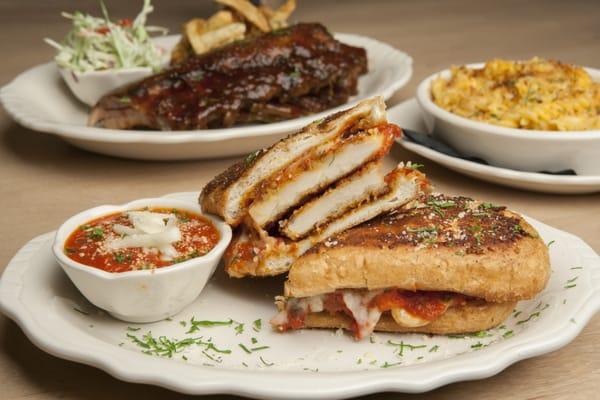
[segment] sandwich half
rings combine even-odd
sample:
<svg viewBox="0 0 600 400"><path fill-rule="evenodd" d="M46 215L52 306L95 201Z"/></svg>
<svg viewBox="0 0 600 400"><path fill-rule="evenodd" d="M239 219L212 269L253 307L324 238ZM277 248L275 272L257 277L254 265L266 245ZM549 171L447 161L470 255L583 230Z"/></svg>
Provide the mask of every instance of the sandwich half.
<svg viewBox="0 0 600 400"><path fill-rule="evenodd" d="M492 328L506 319L518 301L532 298L545 287L550 273L548 249L536 232L521 216L503 207L462 197L431 194L421 196L403 207L326 239L308 250L293 262L285 285L284 295L275 301L280 313L270 322L279 330L310 328L343 328L351 331L359 340L374 331L450 334L468 333Z"/></svg>
<svg viewBox="0 0 600 400"><path fill-rule="evenodd" d="M350 208L335 218L322 225L317 226L311 230L309 235L299 240L294 240L278 235L273 235L255 224L250 217L237 229L224 257L225 271L232 277L240 278L248 276L270 276L282 274L288 271L293 262L315 245L338 233L402 206L424 193L429 191L429 183L425 176L411 165L401 164L385 176L380 187L374 190L377 194ZM331 200L331 196L326 192L324 195ZM344 184L338 190L343 191Z"/></svg>
<svg viewBox="0 0 600 400"><path fill-rule="evenodd" d="M305 157L320 145L322 151L335 145L343 136L347 137L359 131L364 131L386 123L385 104L382 97L375 97L361 102L354 107L313 122L301 130L281 140L268 148L259 150L251 154L216 177L202 189L199 200L203 211L221 216L227 223L233 226L239 225L245 217L248 207L259 192L259 188L262 183L293 163Z"/></svg>

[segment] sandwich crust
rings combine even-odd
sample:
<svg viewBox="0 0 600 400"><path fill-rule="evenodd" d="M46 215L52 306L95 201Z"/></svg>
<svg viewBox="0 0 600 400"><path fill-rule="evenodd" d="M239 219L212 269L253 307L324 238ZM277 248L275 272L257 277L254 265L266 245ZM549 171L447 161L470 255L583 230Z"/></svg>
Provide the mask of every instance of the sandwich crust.
<svg viewBox="0 0 600 400"><path fill-rule="evenodd" d="M515 306L517 302L492 303L479 300L472 300L461 306L451 307L442 315L428 324L420 327L404 327L399 325L394 321L389 312L384 313L375 327L375 331L405 333L452 334L462 334L476 332L493 328L501 323L508 317ZM352 318L342 313L335 313L321 312L307 314L304 321L305 328L340 328L348 330L352 328Z"/></svg>
<svg viewBox="0 0 600 400"><path fill-rule="evenodd" d="M517 214L495 205L476 201L466 197L457 197L435 194L423 196L402 208L329 238L313 247L293 263L285 287L285 295L289 297L306 297L346 288L384 289L393 287L406 290L445 291L460 293L498 303L509 302L532 298L546 286L550 271L548 249L533 227Z"/></svg>

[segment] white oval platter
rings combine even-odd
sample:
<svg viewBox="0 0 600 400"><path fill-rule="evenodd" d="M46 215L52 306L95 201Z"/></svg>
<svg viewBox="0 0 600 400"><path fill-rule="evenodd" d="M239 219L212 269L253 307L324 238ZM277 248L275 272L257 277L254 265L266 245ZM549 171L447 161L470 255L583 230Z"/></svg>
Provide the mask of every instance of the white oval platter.
<svg viewBox="0 0 600 400"><path fill-rule="evenodd" d="M179 131L117 130L86 126L89 108L76 100L64 83L54 62L39 65L24 72L0 90L0 100L7 111L18 123L30 129L57 135L73 145L97 153L127 158L151 160L175 160L216 158L244 154L269 145L288 134L301 128L312 121L351 106L361 100L378 95L387 99L407 83L412 75L412 60L410 56L380 41L359 35L339 33L334 36L342 42L367 49L369 72L361 77L358 84L358 95L352 97L347 104L316 114L291 120L267 124L207 130ZM179 40L177 35L156 39L157 43L168 50Z"/></svg>
<svg viewBox="0 0 600 400"><path fill-rule="evenodd" d="M467 337L430 336L418 334L376 334L369 340L356 342L347 335L323 330L303 331L281 334L271 330L268 322L274 313L273 296L280 294L283 279L233 280L218 272L196 301L172 319L150 324L131 325L114 319L90 305L74 287L51 256L53 232L37 237L22 248L7 266L0 282L0 305L3 312L17 323L34 344L52 355L97 367L122 380L157 385L188 394L227 393L259 398L305 399L310 398L344 398L382 391L423 392L452 382L490 377L519 360L556 350L572 341L600 307L600 257L579 238L527 217L550 247L552 274L547 288L534 300L519 303L516 310L501 327ZM149 332L157 341L162 336L174 342L192 338L198 342L164 357L144 354L148 349L135 343L137 339L145 343ZM190 332L193 317L196 325L205 320L228 322L221 326L198 326L197 331ZM186 201L195 201L198 193L179 193L168 196Z"/></svg>

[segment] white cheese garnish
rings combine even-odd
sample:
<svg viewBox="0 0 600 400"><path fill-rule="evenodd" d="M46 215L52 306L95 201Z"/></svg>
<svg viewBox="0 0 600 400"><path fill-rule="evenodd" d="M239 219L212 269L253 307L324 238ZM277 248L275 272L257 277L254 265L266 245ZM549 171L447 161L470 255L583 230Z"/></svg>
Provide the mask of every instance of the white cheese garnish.
<svg viewBox="0 0 600 400"><path fill-rule="evenodd" d="M116 223L113 227L113 231L120 235L125 235L121 238L111 240L107 242L107 247L113 250L134 247L141 247L149 250L155 248L161 253L161 260L168 261L178 256L177 250L173 247L173 243L181 240L181 233L176 223L178 218L173 214L159 213L148 211L130 211L126 213L134 228Z"/></svg>

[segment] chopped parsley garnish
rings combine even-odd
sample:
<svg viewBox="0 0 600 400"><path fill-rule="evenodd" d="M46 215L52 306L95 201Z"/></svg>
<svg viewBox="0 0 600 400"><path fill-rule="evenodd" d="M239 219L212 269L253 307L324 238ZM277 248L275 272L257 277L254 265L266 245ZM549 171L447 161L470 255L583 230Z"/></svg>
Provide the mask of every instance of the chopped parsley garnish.
<svg viewBox="0 0 600 400"><path fill-rule="evenodd" d="M490 202L482 202L479 207L485 209L492 209L497 208L499 207Z"/></svg>
<svg viewBox="0 0 600 400"><path fill-rule="evenodd" d="M264 360L262 356L258 358L261 360L260 361L266 366L269 367L274 365L274 363L270 363Z"/></svg>
<svg viewBox="0 0 600 400"><path fill-rule="evenodd" d="M244 161L246 165L248 165L254 162L254 161L258 156L261 153L262 149L260 149L256 151L251 153L246 157Z"/></svg>
<svg viewBox="0 0 600 400"><path fill-rule="evenodd" d="M568 280L567 281L564 287L565 289L569 289L574 287L577 285L574 283L578 278L578 276Z"/></svg>
<svg viewBox="0 0 600 400"><path fill-rule="evenodd" d="M538 311L533 313L530 316L524 320L519 321L518 320L517 325L520 325L529 322L531 319L539 317L540 313L540 311Z"/></svg>
<svg viewBox="0 0 600 400"><path fill-rule="evenodd" d="M474 337L481 338L489 337L493 336L493 335L486 331L479 331L471 334L470 335Z"/></svg>
<svg viewBox="0 0 600 400"><path fill-rule="evenodd" d="M255 347L250 349L252 352L257 351L264 350L270 348L270 346L258 346L260 347Z"/></svg>
<svg viewBox="0 0 600 400"><path fill-rule="evenodd" d="M487 346L480 342L475 343L477 344L471 345L472 350L473 349L476 349L477 350Z"/></svg>
<svg viewBox="0 0 600 400"><path fill-rule="evenodd" d="M584 268L582 267L573 267L569 269L573 270L579 270Z"/></svg>
<svg viewBox="0 0 600 400"><path fill-rule="evenodd" d="M131 102L131 98L128 96L122 96L118 99L120 103L125 104L130 104Z"/></svg>
<svg viewBox="0 0 600 400"><path fill-rule="evenodd" d="M439 346L437 345L435 345L433 346L429 349L430 354L432 352L437 352L439 350Z"/></svg>
<svg viewBox="0 0 600 400"><path fill-rule="evenodd" d="M251 350L247 348L244 344L240 343L238 343L238 345L242 350L248 354L251 354L252 352Z"/></svg>
<svg viewBox="0 0 600 400"><path fill-rule="evenodd" d="M212 356L205 351L202 351L203 356L204 355L211 360L215 362L220 363L222 362L222 359L218 358L216 358Z"/></svg>
<svg viewBox="0 0 600 400"><path fill-rule="evenodd" d="M262 323L261 319L256 319L258 320L253 321L253 329L255 332L259 332L262 328Z"/></svg>
<svg viewBox="0 0 600 400"><path fill-rule="evenodd" d="M127 327L127 331L131 331L133 332L138 331L142 328L138 327L136 328L129 326Z"/></svg>
<svg viewBox="0 0 600 400"><path fill-rule="evenodd" d="M390 363L386 362L379 367L381 368L388 368L400 365L402 364L402 362Z"/></svg>
<svg viewBox="0 0 600 400"><path fill-rule="evenodd" d="M236 335L242 334L244 331L245 324L236 322L235 321L236 325L234 329L235 329Z"/></svg>
<svg viewBox="0 0 600 400"><path fill-rule="evenodd" d="M418 170L424 167L424 165L419 163L411 163L413 162L406 164L406 167L414 170Z"/></svg>
<svg viewBox="0 0 600 400"><path fill-rule="evenodd" d="M427 202L427 204L433 207L446 208L451 208L457 205L456 204L455 202L451 200L444 201L436 200L431 200Z"/></svg>
<svg viewBox="0 0 600 400"><path fill-rule="evenodd" d="M96 227L92 229L87 233L88 238L95 240L99 240L104 238L104 231L103 229L99 227Z"/></svg>
<svg viewBox="0 0 600 400"><path fill-rule="evenodd" d="M148 332L140 337L133 335L135 334L127 333L126 335L132 342L142 349L144 354L171 358L174 354L179 353L185 349L195 345L204 347L203 353L211 351L223 354L230 354L231 350L218 348L210 341L205 341L200 338L170 339L165 336L154 337L151 332Z"/></svg>
<svg viewBox="0 0 600 400"><path fill-rule="evenodd" d="M525 234L527 233L520 224L515 224L513 227L513 231L516 233Z"/></svg>
<svg viewBox="0 0 600 400"><path fill-rule="evenodd" d="M196 320L193 316L190 321L190 328L186 333L188 334L196 332L202 327L228 326L232 325L234 321L231 318L227 321L222 321Z"/></svg>
<svg viewBox="0 0 600 400"><path fill-rule="evenodd" d="M125 262L127 257L126 256L125 254L121 253L116 253L115 255L114 253L114 258L117 263L121 264Z"/></svg>
<svg viewBox="0 0 600 400"><path fill-rule="evenodd" d="M513 330L510 330L506 332L502 335L505 339L513 336L514 334Z"/></svg>
<svg viewBox="0 0 600 400"><path fill-rule="evenodd" d="M402 341L399 343L391 341L393 340L388 340L387 343L389 345L396 346L397 348L398 356L402 357L405 349L411 350L412 351L418 349L426 348L428 346L424 345L413 345L405 343Z"/></svg>
<svg viewBox="0 0 600 400"><path fill-rule="evenodd" d="M437 229L434 225L434 227L419 227L415 228L409 227L406 228L407 231L413 233L437 233Z"/></svg>
<svg viewBox="0 0 600 400"><path fill-rule="evenodd" d="M551 240L551 241L547 243L547 247L550 248L555 242L555 240Z"/></svg>

